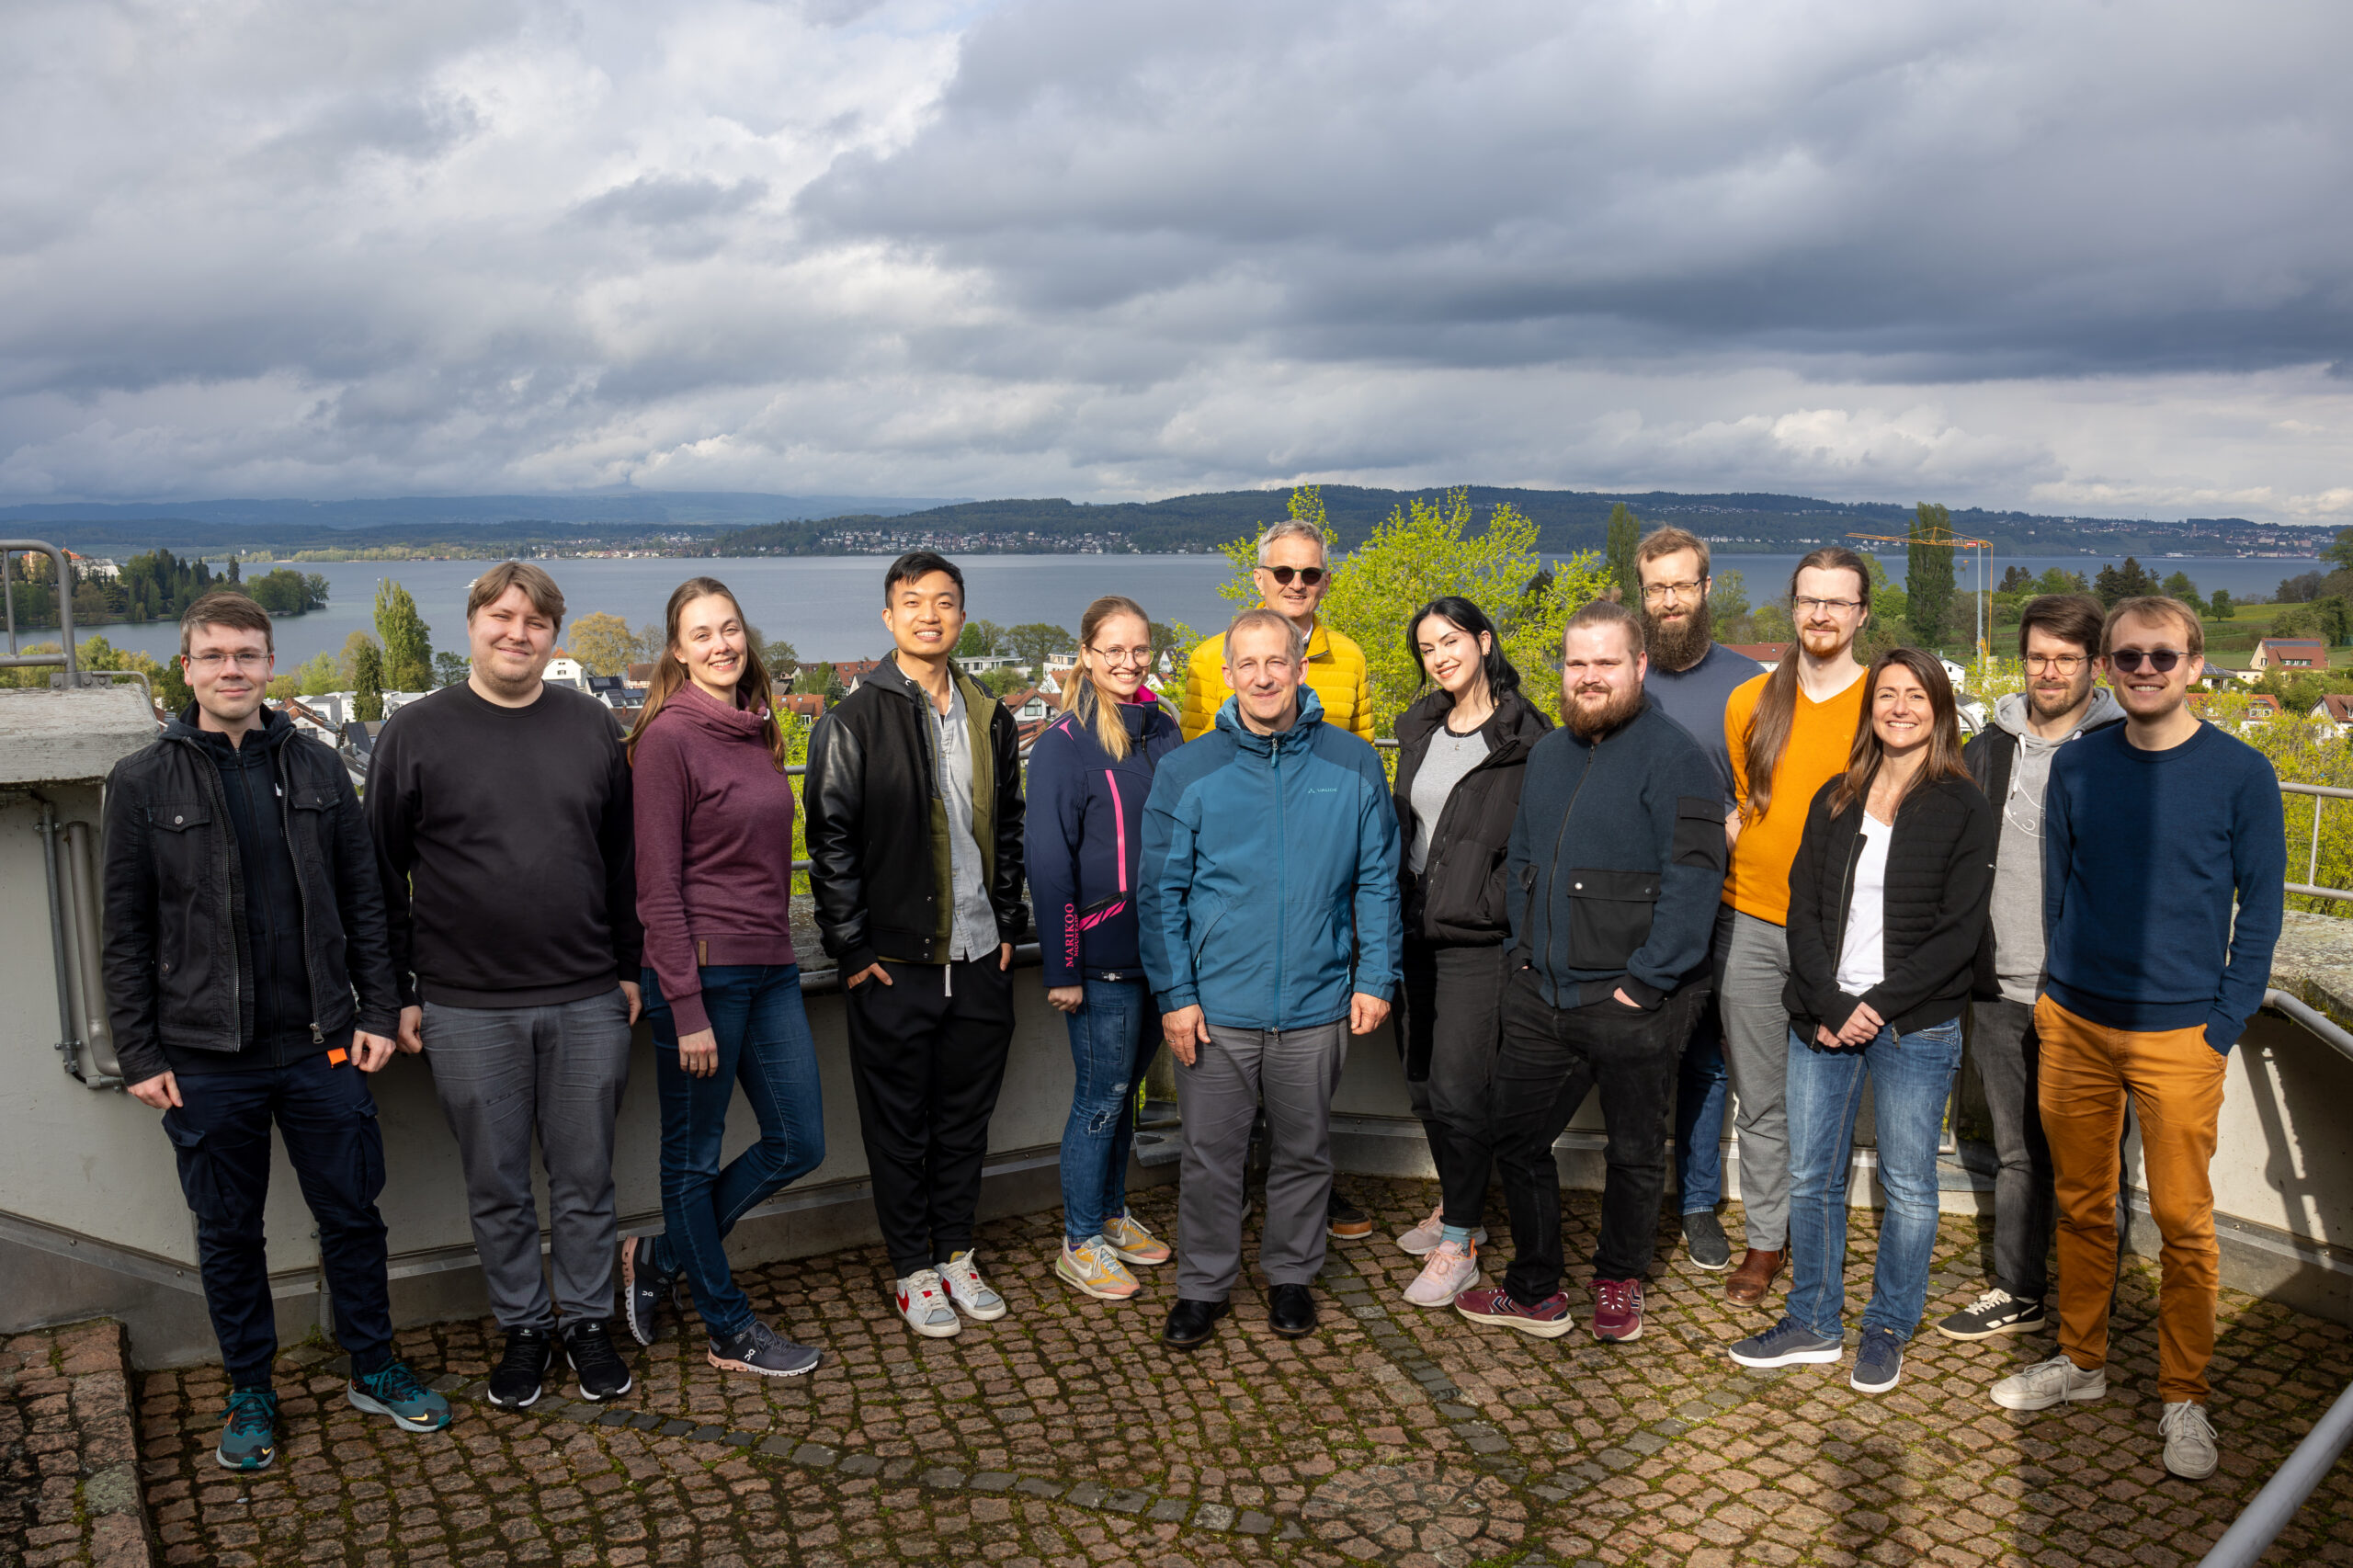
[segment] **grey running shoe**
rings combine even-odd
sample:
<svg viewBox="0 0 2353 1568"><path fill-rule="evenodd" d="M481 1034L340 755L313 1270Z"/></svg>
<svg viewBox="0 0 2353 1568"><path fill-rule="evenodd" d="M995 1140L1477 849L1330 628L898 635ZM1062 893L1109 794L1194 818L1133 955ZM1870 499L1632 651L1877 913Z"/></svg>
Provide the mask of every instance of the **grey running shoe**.
<svg viewBox="0 0 2353 1568"><path fill-rule="evenodd" d="M2204 1480L2216 1471L2219 1461L2215 1434L2202 1405L2194 1402L2168 1403L2164 1407L2159 1428L2164 1438L2164 1466L2173 1475L2188 1480Z"/></svg>
<svg viewBox="0 0 2353 1568"><path fill-rule="evenodd" d="M822 1362L822 1352L787 1340L756 1318L740 1334L722 1338L715 1335L710 1341L708 1358L710 1365L720 1369L779 1378L801 1375L814 1369Z"/></svg>
<svg viewBox="0 0 2353 1568"><path fill-rule="evenodd" d="M1957 1341L1979 1341L2001 1335L2034 1332L2045 1328L2048 1319L2042 1302L2022 1301L1999 1287L1992 1287L1969 1306L1948 1316L1937 1324L1938 1333Z"/></svg>
<svg viewBox="0 0 2353 1568"><path fill-rule="evenodd" d="M2104 1368L2086 1370L2076 1368L2068 1356L2063 1353L1995 1382L1990 1393L1994 1403L2006 1409L2037 1411L2065 1403L2102 1400L2107 1391Z"/></svg>

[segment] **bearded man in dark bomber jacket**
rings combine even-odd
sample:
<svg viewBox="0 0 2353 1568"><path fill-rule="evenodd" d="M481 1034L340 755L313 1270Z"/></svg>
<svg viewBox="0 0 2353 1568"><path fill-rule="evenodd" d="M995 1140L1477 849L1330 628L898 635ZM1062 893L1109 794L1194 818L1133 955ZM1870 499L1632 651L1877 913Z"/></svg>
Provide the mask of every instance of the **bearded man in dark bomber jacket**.
<svg viewBox="0 0 2353 1568"><path fill-rule="evenodd" d="M538 1400L561 1338L582 1399L596 1403L629 1392L633 1379L610 1340L619 1236L612 1168L616 1125L640 1004L642 934L636 912L631 782L612 713L581 693L542 682L564 609L561 590L540 567L510 560L488 570L470 587L466 621L472 665L468 678L399 709L375 744L366 805L381 858L396 969L404 991L400 1046L425 1053L464 1166L472 1228L488 1296L507 1343L485 1392L493 1405L520 1409ZM531 1156L536 1130L549 1181L551 1241L544 1272Z"/></svg>
<svg viewBox="0 0 2353 1568"><path fill-rule="evenodd" d="M1708 952L1727 859L1720 781L1710 757L1686 730L1650 704L1642 688L1647 667L1642 622L1623 606L1597 600L1572 616L1564 631L1563 722L1533 747L1506 859L1516 967L1504 1001L1504 1036L1484 1129L1449 1131L1489 1149L1505 1187L1518 1253L1501 1286L1469 1289L1455 1299L1464 1317L1551 1338L1573 1326L1562 1283L1560 1190L1550 1143L1570 1108L1597 1086L1609 1133L1594 1288L1596 1338L1626 1342L1643 1332L1642 1278L1650 1267L1666 1176L1665 1150L1680 1055L1712 987Z"/></svg>
<svg viewBox="0 0 2353 1568"><path fill-rule="evenodd" d="M962 574L943 557L920 550L900 557L885 574L883 619L896 649L812 731L802 801L820 938L844 976L852 1072L878 1217L894 1272L896 1308L917 1335L944 1338L960 1331L959 1312L986 1322L1005 1315L1006 1302L982 1278L972 1248L983 1164L1014 1026L1010 956L1025 929L1023 804L1017 725L1003 705L958 669L952 657L965 618Z"/></svg>
<svg viewBox="0 0 2353 1568"><path fill-rule="evenodd" d="M201 1282L232 1388L216 1463L233 1471L259 1471L275 1461L277 1402L270 1382L277 1339L264 1229L274 1120L317 1227L320 1263L335 1302L335 1334L351 1358L347 1403L416 1432L447 1426L450 1408L392 1356L386 1229L375 1204L385 1177L383 1143L367 1079L392 1057L397 1001L373 854L351 782L336 756L261 704L274 659L269 618L242 593L203 595L182 617L182 663L196 700L156 741L116 765L106 786L104 963L110 1017L128 1093L164 1114L187 1200L197 1220Z"/></svg>

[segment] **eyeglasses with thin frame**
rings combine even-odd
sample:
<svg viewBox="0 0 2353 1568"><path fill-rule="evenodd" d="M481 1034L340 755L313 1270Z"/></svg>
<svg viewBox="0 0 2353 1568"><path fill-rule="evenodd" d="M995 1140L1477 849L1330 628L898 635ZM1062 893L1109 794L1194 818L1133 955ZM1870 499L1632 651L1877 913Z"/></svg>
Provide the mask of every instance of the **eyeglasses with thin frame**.
<svg viewBox="0 0 2353 1568"><path fill-rule="evenodd" d="M1797 597L1792 599L1793 608L1800 612L1811 614L1825 610L1843 615L1859 610L1863 607L1860 600Z"/></svg>
<svg viewBox="0 0 2353 1568"><path fill-rule="evenodd" d="M2138 674L2144 659L2155 673L2167 674L2173 671L2187 655L2183 651L2168 648L2160 648L2155 650L2120 649L2111 651L2107 656L2112 665L2126 674Z"/></svg>
<svg viewBox="0 0 2353 1568"><path fill-rule="evenodd" d="M1664 582L1644 585L1643 594L1645 602L1654 603L1665 602L1670 598L1680 599L1695 599L1700 597L1706 579L1697 579L1681 582Z"/></svg>
<svg viewBox="0 0 2353 1568"><path fill-rule="evenodd" d="M1290 586L1295 576L1306 586L1313 587L1321 583L1328 574L1324 567L1260 566L1259 570L1268 573L1279 585Z"/></svg>
<svg viewBox="0 0 2353 1568"><path fill-rule="evenodd" d="M263 667L271 664L273 655L267 653L233 653L210 652L184 656L190 665L210 673L231 667Z"/></svg>
<svg viewBox="0 0 2353 1568"><path fill-rule="evenodd" d="M1108 667L1145 667L1150 663L1151 650L1148 645L1127 648L1089 645L1088 651L1100 659Z"/></svg>
<svg viewBox="0 0 2353 1568"><path fill-rule="evenodd" d="M2087 662L2087 656L2079 654L2061 654L2055 655L2029 653L2024 656L2024 665L2029 674L2054 673L2070 678L2079 672Z"/></svg>

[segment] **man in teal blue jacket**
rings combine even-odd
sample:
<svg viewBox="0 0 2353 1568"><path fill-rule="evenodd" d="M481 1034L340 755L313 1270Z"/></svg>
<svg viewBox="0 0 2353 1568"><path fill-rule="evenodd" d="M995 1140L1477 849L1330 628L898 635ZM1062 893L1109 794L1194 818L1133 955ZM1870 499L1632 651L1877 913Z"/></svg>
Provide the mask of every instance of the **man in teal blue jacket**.
<svg viewBox="0 0 2353 1568"><path fill-rule="evenodd" d="M1140 907L1142 965L1163 1012L1163 1034L1177 1063L1184 1135L1179 1206L1177 1301L1162 1337L1170 1346L1190 1349L1211 1337L1240 1271L1245 1162L1256 1108L1263 1095L1272 1148L1259 1259L1269 1282L1269 1326L1290 1337L1313 1332L1317 1319L1309 1286L1323 1264L1331 1176L1330 1108L1351 1034L1367 1034L1385 1021L1399 975L1398 831L1382 767L1370 744L1325 722L1317 695L1299 684L1303 662L1298 630L1277 613L1257 608L1235 617L1224 640L1225 678L1233 692L1210 732L1161 761L1145 810Z"/></svg>

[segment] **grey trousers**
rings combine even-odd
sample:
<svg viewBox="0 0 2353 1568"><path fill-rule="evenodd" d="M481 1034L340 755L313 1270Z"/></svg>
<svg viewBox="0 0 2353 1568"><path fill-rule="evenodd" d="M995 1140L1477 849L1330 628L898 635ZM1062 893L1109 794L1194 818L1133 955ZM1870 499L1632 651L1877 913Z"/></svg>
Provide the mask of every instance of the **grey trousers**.
<svg viewBox="0 0 2353 1568"><path fill-rule="evenodd" d="M2054 1170L2040 1117L2038 1088L2040 1049L2032 1007L2004 998L1972 1003L1969 1051L1985 1091L1999 1168L1996 1176L1993 1282L2019 1301L2040 1303L2046 1294L2054 1212Z"/></svg>
<svg viewBox="0 0 2353 1568"><path fill-rule="evenodd" d="M616 1119L629 1069L631 1035L626 997L617 987L597 996L555 1006L482 1010L425 1004L422 1033L438 1099L459 1147L467 1187L472 1228L494 1313L503 1329L553 1329L558 1308L567 1319L609 1319L614 1315L617 1221L613 1165ZM532 1182L532 1142L536 1131L548 1176L554 1300L551 1299L540 1259L540 1223Z"/></svg>
<svg viewBox="0 0 2353 1568"><path fill-rule="evenodd" d="M1308 1283L1321 1271L1327 1240L1326 1206L1333 1180L1329 1111L1347 1055L1347 1020L1279 1032L1210 1027L1211 1042L1199 1047L1193 1065L1176 1064L1184 1142L1180 1170L1177 1295L1186 1301L1226 1301L1240 1273L1251 1131L1262 1095L1268 1126L1269 1160L1258 1261L1270 1284Z"/></svg>
<svg viewBox="0 0 2353 1568"><path fill-rule="evenodd" d="M1730 1087L1736 1102L1734 1120L1738 1137L1738 1174L1747 1247L1767 1251L1787 1251L1790 1190L1789 1131L1785 1092L1790 1024L1782 994L1790 974L1785 927L1720 904L1715 943L1716 982Z"/></svg>

